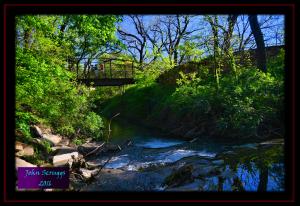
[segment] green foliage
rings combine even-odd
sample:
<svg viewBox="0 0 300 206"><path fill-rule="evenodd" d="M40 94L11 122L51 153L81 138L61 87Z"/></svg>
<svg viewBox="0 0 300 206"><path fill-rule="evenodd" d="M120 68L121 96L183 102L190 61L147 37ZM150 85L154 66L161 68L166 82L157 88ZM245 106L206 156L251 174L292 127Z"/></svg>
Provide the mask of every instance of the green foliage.
<svg viewBox="0 0 300 206"><path fill-rule="evenodd" d="M113 98L105 109L105 112L112 111L117 112L121 112L123 117L132 117L145 120L152 119L159 121L163 116L162 111L170 109L174 118L181 122L184 117L190 114L189 124L197 124L203 120L207 123L213 123L215 132L225 137L236 136L257 136L261 127L264 126L271 128L282 124L284 113L283 100L284 102L284 81L283 54L281 53L278 57L271 59L268 63L268 71L270 72L265 73L253 67L242 67L235 63L235 58L231 56L231 68L236 70L222 75L219 80L219 87L216 87L215 77L214 74L210 73L207 67L192 63L173 68L162 73L157 79L158 83L154 83L154 78L157 74L146 77L141 75L140 81L137 86L128 89L124 95ZM171 83L176 80L176 87ZM119 109L120 105L122 105L122 111Z"/></svg>
<svg viewBox="0 0 300 206"><path fill-rule="evenodd" d="M66 69L67 59L69 55L79 52L81 39L82 35L89 34L93 34L93 38L89 38L91 45L104 46L109 39L113 39L115 28L114 24L118 19L114 16L85 15L57 16L17 16L16 66L16 130L22 133L24 137L30 138L30 125L34 123L43 121L53 127L55 131L63 135L72 136L80 129L83 134L98 139L102 136L103 125L101 119L101 117L91 111L94 106L90 100L93 99L91 91L85 86L79 85L75 82L75 74ZM66 30L62 32L58 29L66 22ZM90 52L93 48L86 42L86 46Z"/></svg>
<svg viewBox="0 0 300 206"><path fill-rule="evenodd" d="M40 154L35 154L32 156L25 156L21 158L28 162L32 164L40 166L41 165L45 163L45 159L44 161L43 158Z"/></svg>
<svg viewBox="0 0 300 206"><path fill-rule="evenodd" d="M156 83L152 83L149 87L143 86L144 87L137 86L130 88L121 96L116 96L106 102L106 106L104 107L103 112L106 116L111 116L117 113L121 113L121 118L127 118L133 120L138 120L142 119L145 120L151 116L157 116L160 111L159 108L163 107L165 100L170 94L174 89L173 87L165 86L160 85Z"/></svg>
<svg viewBox="0 0 300 206"><path fill-rule="evenodd" d="M264 73L255 68L244 68L239 73L235 73L235 78L230 75L224 75L220 80L220 86L217 91L209 78L203 78L197 77L196 73L184 74L180 71L181 78L177 80L178 87L168 100L173 109L178 112L182 112L191 111L196 112L199 117L205 115L209 112L217 118L217 127L222 134L234 131L238 134L250 134L255 135L259 127L263 122L268 121L269 123L280 122L283 105L284 90L283 77L278 74L283 74L282 60L280 56L269 63L269 67L270 73ZM277 69L276 76L272 75L274 69Z"/></svg>
<svg viewBox="0 0 300 206"><path fill-rule="evenodd" d="M42 141L41 144L43 148L43 150L49 154L53 151L52 150L50 142L46 141Z"/></svg>
<svg viewBox="0 0 300 206"><path fill-rule="evenodd" d="M177 80L181 78L180 72L183 74L197 73L196 74L197 77L206 78L212 78L208 76L209 71L208 67L200 65L202 64L198 62L188 62L188 63L174 67L174 68L166 70L157 78L157 80L160 84L167 85L171 85L176 86L177 82Z"/></svg>
<svg viewBox="0 0 300 206"><path fill-rule="evenodd" d="M199 50L198 47L198 45L194 42L189 41L185 41L182 45L179 45L178 49L182 57L184 63L185 62L200 62L202 60L202 56L204 52L203 50Z"/></svg>
<svg viewBox="0 0 300 206"><path fill-rule="evenodd" d="M88 135L93 137L93 139L98 140L103 137L103 126L104 128L103 122L100 116L93 112L89 112L85 117L85 118L82 124L81 122L80 124L83 131L83 134Z"/></svg>
<svg viewBox="0 0 300 206"><path fill-rule="evenodd" d="M178 87L177 87L175 92L168 98L168 104L176 111L180 113L178 114L184 113L187 111L192 111L197 112L202 111L204 115L209 112L211 107L210 101L212 97L212 95L216 92L216 88L210 84L201 79L201 77L197 77L195 73L183 74L185 73L179 72L181 78L177 80Z"/></svg>
<svg viewBox="0 0 300 206"><path fill-rule="evenodd" d="M76 145L80 145L84 144L85 140L81 137L77 137L73 139L73 143Z"/></svg>
<svg viewBox="0 0 300 206"><path fill-rule="evenodd" d="M280 49L278 56L274 57L272 57L270 61L267 62L267 64L268 72L273 76L279 79L283 77L284 77L285 70L282 68L285 68L284 62L285 57L285 53L284 49Z"/></svg>
<svg viewBox="0 0 300 206"><path fill-rule="evenodd" d="M31 137L30 126L28 125L38 122L38 118L36 116L29 112L17 111L16 112L16 117L15 115L16 121L16 130L20 132L21 133L23 138L25 138L25 140L29 140Z"/></svg>
<svg viewBox="0 0 300 206"><path fill-rule="evenodd" d="M85 125L85 121L90 118L89 115L81 115L86 113L90 110L89 97L89 90L83 86L76 86L74 82L70 81L73 74L58 66L46 64L43 59L37 57L28 52L21 52L19 47L17 50L16 87L16 104L17 114L22 114L21 104L26 104L32 109L32 113L48 121L59 133L66 135L71 135L79 128L84 127L85 135L95 135L96 130L95 128L87 129ZM17 116L17 127L21 127L27 136L28 134L29 121L25 122L24 116ZM94 126L90 121L88 125L93 126L102 127L97 119ZM31 115L28 112L27 115Z"/></svg>
<svg viewBox="0 0 300 206"><path fill-rule="evenodd" d="M135 76L136 86L142 88L140 87L144 87L151 86L161 74L165 71L167 71L172 68L169 63L165 63L164 61L155 61L141 70L136 70L135 72Z"/></svg>

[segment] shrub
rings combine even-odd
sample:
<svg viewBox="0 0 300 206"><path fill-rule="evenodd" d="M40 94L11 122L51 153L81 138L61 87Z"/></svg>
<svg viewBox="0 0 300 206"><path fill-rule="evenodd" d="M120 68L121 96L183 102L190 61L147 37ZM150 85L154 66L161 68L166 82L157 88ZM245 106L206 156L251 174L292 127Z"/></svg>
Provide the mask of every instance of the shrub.
<svg viewBox="0 0 300 206"><path fill-rule="evenodd" d="M33 123L34 117L38 117L45 120L59 133L70 136L81 127L83 127L84 134L87 136L97 137L97 138L101 136L100 131L103 126L101 122L101 118L90 112L92 108L89 100L90 96L90 92L87 87L78 84L72 80L75 75L66 70L62 65L54 64L45 57L40 56L28 50L17 47L16 60L16 129L21 131L26 137L30 137L29 129L29 125ZM22 105L26 105L30 111L26 111ZM91 129L87 129L86 124L92 127ZM87 116L81 115L89 113ZM95 120L95 124L91 122ZM99 134L94 133L99 132Z"/></svg>

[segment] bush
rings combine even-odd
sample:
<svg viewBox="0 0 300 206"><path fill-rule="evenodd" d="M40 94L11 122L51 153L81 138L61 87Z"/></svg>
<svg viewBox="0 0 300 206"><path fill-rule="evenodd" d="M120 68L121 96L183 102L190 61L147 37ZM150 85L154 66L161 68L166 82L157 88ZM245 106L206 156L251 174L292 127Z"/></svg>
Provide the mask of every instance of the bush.
<svg viewBox="0 0 300 206"><path fill-rule="evenodd" d="M232 132L243 135L256 135L259 127L263 124L267 122L271 128L273 123L278 125L282 120L284 92L283 72L283 55L282 53L277 57L268 62L268 72L264 73L257 69L252 67L246 68L239 68L238 72L234 74L229 74L221 76L218 89L212 77L207 73L203 75L194 72L186 74L182 72L178 72L180 77L177 81L177 87L175 92L167 98L167 105L171 105L173 112L180 114L186 114L191 112L200 119L205 116L216 117L216 127L220 134L231 134Z"/></svg>
<svg viewBox="0 0 300 206"><path fill-rule="evenodd" d="M100 116L93 112L89 112L85 117L84 120L80 125L82 129L84 134L88 136L92 136L93 139L98 140L103 137L103 129L104 125L102 120Z"/></svg>
<svg viewBox="0 0 300 206"><path fill-rule="evenodd" d="M257 135L261 127L274 128L276 125L281 127L284 115L284 109L283 105L284 97L284 54L282 51L279 56L268 61L268 72L265 73L252 66L247 67L238 65L235 65L235 71L224 74L220 74L218 85L216 83L214 74L209 73L207 66L203 66L199 65L195 68L191 68L192 63L168 70L161 74L158 78L158 83L154 83L154 77L159 73L154 73L149 78L140 74L144 78L140 78L141 83L127 90L125 94L112 99L109 104L105 109L105 111L121 112L122 117L134 117L135 120L139 119L156 121L163 127L169 123L159 121L166 116L171 121L181 124L185 121L186 124L194 124L190 127L196 127L204 122L204 128L212 128L216 131L216 135L227 137L235 136L250 136ZM172 81L176 79L176 85L168 84L167 73ZM173 125L173 127L180 127L183 125ZM149 81L143 81L148 78Z"/></svg>
<svg viewBox="0 0 300 206"><path fill-rule="evenodd" d="M35 54L29 50L22 49L17 46L16 61L16 129L22 132L26 137L30 137L29 128L29 124L35 123L31 120L41 121L39 120L44 120L52 126L55 131L63 135L71 136L80 128L82 127L85 135L98 138L101 136L101 131L103 127L100 117L93 113L90 113L92 105L90 103L90 90L86 87L78 84L72 80L75 75L65 69L62 65L54 64L45 57ZM87 125L92 127L87 130ZM26 105L27 109L26 109L21 105ZM40 119L34 117L39 117Z"/></svg>

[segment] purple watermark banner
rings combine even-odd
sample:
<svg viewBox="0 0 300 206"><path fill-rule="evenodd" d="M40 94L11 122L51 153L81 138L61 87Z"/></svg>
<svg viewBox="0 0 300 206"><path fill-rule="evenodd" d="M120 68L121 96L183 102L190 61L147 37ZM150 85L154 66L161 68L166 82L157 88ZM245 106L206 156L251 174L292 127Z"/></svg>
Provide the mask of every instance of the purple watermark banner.
<svg viewBox="0 0 300 206"><path fill-rule="evenodd" d="M18 170L18 188L21 189L27 189L38 188L42 189L49 188L69 188L69 168L67 167L19 167Z"/></svg>

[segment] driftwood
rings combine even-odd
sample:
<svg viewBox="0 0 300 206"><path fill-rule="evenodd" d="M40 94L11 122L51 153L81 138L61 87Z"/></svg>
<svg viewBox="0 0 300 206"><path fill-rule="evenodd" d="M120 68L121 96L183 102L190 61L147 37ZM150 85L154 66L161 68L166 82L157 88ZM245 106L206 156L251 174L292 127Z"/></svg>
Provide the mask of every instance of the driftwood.
<svg viewBox="0 0 300 206"><path fill-rule="evenodd" d="M198 137L196 138L195 138L189 141L191 143L192 143L199 139Z"/></svg>
<svg viewBox="0 0 300 206"><path fill-rule="evenodd" d="M100 168L95 174L91 176L90 180L92 179L100 173L105 166L105 165L109 163L109 162L113 157L114 156L119 152L121 151L121 149L125 147L126 146L127 146L131 145L131 141L129 140L127 140L123 145L122 143L122 148L119 144L118 146L119 150L111 154L104 164L100 166Z"/></svg>
<svg viewBox="0 0 300 206"><path fill-rule="evenodd" d="M115 114L113 117L110 118L108 126L108 130L107 143L109 141L111 132L112 130L111 129L111 125L112 119L120 115L120 113Z"/></svg>
<svg viewBox="0 0 300 206"><path fill-rule="evenodd" d="M104 144L105 146L105 142L102 143L102 144L98 146L93 150L84 156L84 158L92 154L97 152Z"/></svg>

